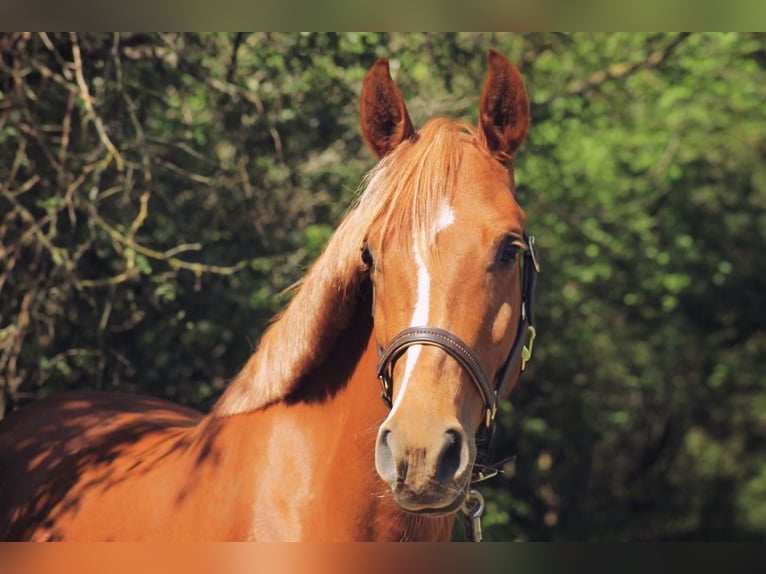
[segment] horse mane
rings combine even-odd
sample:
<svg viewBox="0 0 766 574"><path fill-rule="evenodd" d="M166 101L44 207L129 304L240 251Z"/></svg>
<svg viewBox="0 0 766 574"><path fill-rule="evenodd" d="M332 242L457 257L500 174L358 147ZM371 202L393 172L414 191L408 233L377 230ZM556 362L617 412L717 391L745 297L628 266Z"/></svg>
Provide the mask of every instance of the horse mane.
<svg viewBox="0 0 766 574"><path fill-rule="evenodd" d="M361 258L361 249L371 225L381 221L384 230L390 226L425 241L438 214L438 208L445 198L450 199L454 193L456 176L467 140L481 150L475 131L465 123L436 118L428 121L420 131L388 154L363 178L357 198L322 253L296 288L294 298L265 332L257 349L214 406L213 416L227 416L253 411L285 398L296 390L302 380L326 359L339 335L348 327L357 305L361 285L368 272Z"/></svg>

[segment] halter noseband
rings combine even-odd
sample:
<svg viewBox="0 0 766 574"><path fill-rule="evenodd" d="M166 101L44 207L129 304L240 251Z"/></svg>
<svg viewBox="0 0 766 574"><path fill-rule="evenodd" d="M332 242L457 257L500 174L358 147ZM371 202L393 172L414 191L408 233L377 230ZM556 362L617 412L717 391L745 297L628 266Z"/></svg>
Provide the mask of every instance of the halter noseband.
<svg viewBox="0 0 766 574"><path fill-rule="evenodd" d="M535 284L539 266L533 236L525 236L527 247L522 260L521 313L519 325L514 343L506 360L496 374L494 389L490 379L474 351L458 337L440 328L426 326L412 327L405 329L395 336L385 349L379 349L379 358L377 375L382 385L382 399L391 409L392 403L393 368L396 362L410 346L419 345L433 346L443 350L452 357L467 371L482 397L485 410L485 424L488 429L492 426L497 410L498 397L503 396L513 375L524 371L527 363L531 358L536 333L533 314Z"/></svg>

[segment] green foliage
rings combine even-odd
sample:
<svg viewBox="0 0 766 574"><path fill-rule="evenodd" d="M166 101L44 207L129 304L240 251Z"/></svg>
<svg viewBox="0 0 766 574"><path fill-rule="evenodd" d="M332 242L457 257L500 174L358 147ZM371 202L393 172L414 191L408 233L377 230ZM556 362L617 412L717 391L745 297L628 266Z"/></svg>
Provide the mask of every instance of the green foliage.
<svg viewBox="0 0 766 574"><path fill-rule="evenodd" d="M763 263L754 255L766 239L762 228L764 187L756 183L763 170L765 119L761 36L708 34L688 36L659 66L644 66L622 79L606 80L583 95L567 96L568 79L559 95L551 86L571 69L586 79L591 71L576 63L597 60L593 66L618 74L618 62L652 61L652 53L662 54L673 37L622 35L572 37L567 51L543 60L543 70L532 67L530 84L546 86L545 100L534 100L542 112L519 164L522 198L546 262L539 286L541 344L528 382L521 383L514 400L524 417L512 424L520 459L549 449L557 463L551 482L555 497L537 494L543 525L547 511L559 515L534 532L533 538L665 539L763 537L763 529L746 527L731 497L746 476L760 472L766 460L750 449L763 440L762 414L746 415L730 401L756 391L744 381L758 371L757 361L741 361L732 369L728 355L739 355L763 327L763 306L755 293L763 291ZM555 434L536 441L527 425L530 417L545 419Z"/></svg>
<svg viewBox="0 0 766 574"><path fill-rule="evenodd" d="M762 34L252 34L152 34L8 35L0 73L0 380L17 401L70 388L118 389L156 394L203 408L212 402L246 359L269 320L286 302L285 289L298 280L321 250L350 203L363 173L374 163L357 129L358 93L367 67L386 54L417 125L435 114L476 120L487 47L495 47L519 63L532 101L533 128L516 161L518 193L541 252L535 358L504 409L494 447L498 458L515 454L502 476L482 489L487 501L485 537L491 540L657 540L764 539L766 535L766 323L766 135L766 37ZM78 46L88 93L76 82L74 48ZM107 152L111 141L126 167Z"/></svg>

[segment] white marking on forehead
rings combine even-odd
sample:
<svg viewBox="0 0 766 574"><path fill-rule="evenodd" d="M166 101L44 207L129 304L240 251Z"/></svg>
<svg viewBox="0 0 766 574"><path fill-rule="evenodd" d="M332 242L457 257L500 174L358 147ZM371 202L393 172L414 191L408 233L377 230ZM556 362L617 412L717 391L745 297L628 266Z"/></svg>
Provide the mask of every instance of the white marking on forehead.
<svg viewBox="0 0 766 574"><path fill-rule="evenodd" d="M430 240L433 241L438 233L453 224L455 220L454 208L446 201L441 204L438 217L436 218L433 231L433 235Z"/></svg>
<svg viewBox="0 0 766 574"><path fill-rule="evenodd" d="M410 322L410 327L421 326L427 326L429 322L431 278L416 236L413 240L413 252L417 270L417 297L413 315ZM410 348L407 353L407 359L401 387L395 399L389 418L392 416L401 402L415 366L420 354L422 346L417 345ZM453 224L455 220L454 211L447 201L441 204L438 215L434 222L429 239L429 246L432 245L438 233Z"/></svg>

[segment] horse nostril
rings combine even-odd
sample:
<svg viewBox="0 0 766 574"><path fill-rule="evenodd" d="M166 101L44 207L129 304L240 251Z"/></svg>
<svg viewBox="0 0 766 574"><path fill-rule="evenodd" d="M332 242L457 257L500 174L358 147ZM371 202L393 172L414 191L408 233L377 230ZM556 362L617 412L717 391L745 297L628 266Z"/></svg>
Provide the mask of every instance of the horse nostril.
<svg viewBox="0 0 766 574"><path fill-rule="evenodd" d="M463 442L461 432L454 430L448 430L445 434L444 446L440 455L436 470L436 477L439 482L444 483L448 482L454 479L461 465Z"/></svg>
<svg viewBox="0 0 766 574"><path fill-rule="evenodd" d="M393 481L395 475L394 464L394 459L390 443L391 431L387 429L382 429L379 435L375 455L375 460L376 468L380 476L389 483Z"/></svg>

